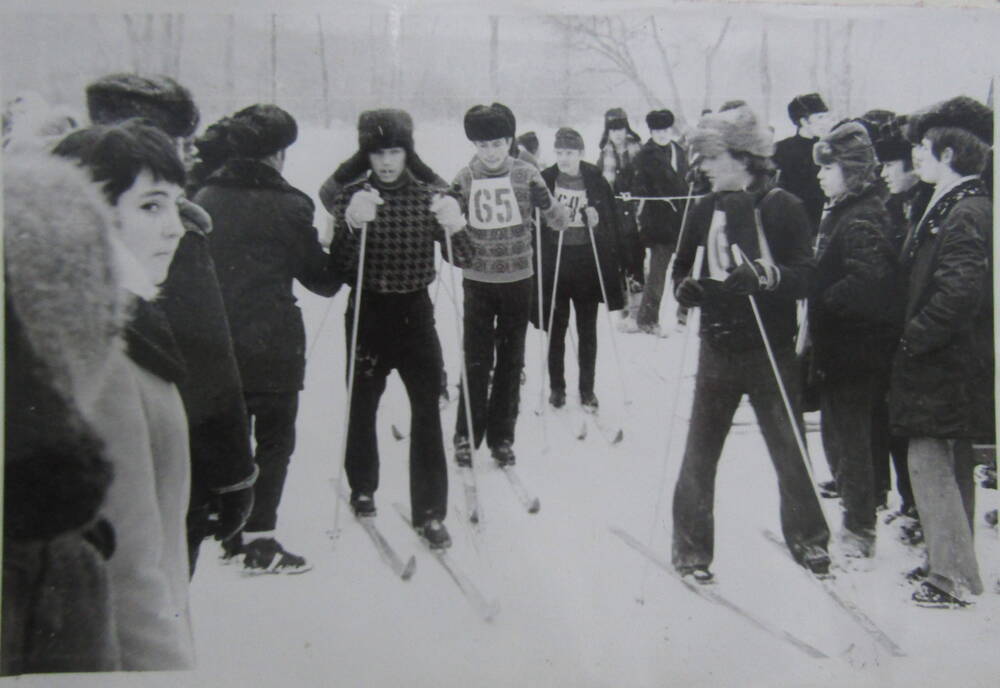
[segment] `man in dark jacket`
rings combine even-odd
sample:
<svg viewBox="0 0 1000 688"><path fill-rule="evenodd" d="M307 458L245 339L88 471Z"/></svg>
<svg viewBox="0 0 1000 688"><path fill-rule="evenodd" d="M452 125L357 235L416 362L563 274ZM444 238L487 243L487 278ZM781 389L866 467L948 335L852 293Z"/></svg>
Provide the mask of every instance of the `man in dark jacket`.
<svg viewBox="0 0 1000 688"><path fill-rule="evenodd" d="M387 109L362 112L358 125L359 150L369 159L369 175L343 188L333 204L336 231L330 253L343 280L355 285L358 272L362 231L366 233L366 254L360 295L352 291L344 321L349 350L357 298L359 302L357 345L351 353L355 364L347 431L345 466L351 489L350 505L357 517L375 515L374 494L378 487L379 463L375 426L378 405L390 372L396 368L406 388L411 408L410 451L410 487L412 524L432 548L447 548L452 542L443 522L447 512L448 481L438 398L443 363L428 286L434 279L434 244L441 243L446 258L461 266L473 251L458 202L414 178L405 162L413 150L411 120L404 111ZM449 243L455 255L446 255Z"/></svg>
<svg viewBox="0 0 1000 688"><path fill-rule="evenodd" d="M885 396L889 363L899 335L894 311L895 257L890 240L891 224L876 182L876 160L866 129L855 121L839 125L815 144L813 157L820 167L819 182L829 201L820 226L816 248L817 268L810 288L809 322L814 350L812 361L820 388L823 446L844 507L844 527L841 536L844 553L851 558L874 557L877 497L872 454L872 424L876 407Z"/></svg>
<svg viewBox="0 0 1000 688"><path fill-rule="evenodd" d="M305 367L305 335L303 321L292 290L294 279L318 295L332 296L341 284L332 271L313 224L314 202L282 177L286 149L297 139L297 123L288 113L274 105L252 105L210 127L199 143L199 148L221 139L230 147L229 159L205 180L195 199L212 217L214 229L209 239L229 322L247 408L256 441L255 461L261 471L254 487L254 507L240 537L244 568L250 572L298 573L309 569L305 558L285 550L274 536L278 508L294 447L299 391L303 388Z"/></svg>
<svg viewBox="0 0 1000 688"><path fill-rule="evenodd" d="M993 139L993 110L970 98L960 96L913 115L906 132L914 146L913 157L916 174L936 188L926 211L903 245L900 267L908 282L902 339L893 362L890 396L890 415L893 432L909 437L909 467L916 503L927 544L929 571L912 598L919 606L960 607L970 604L967 594L978 595L983 591L973 540L974 495L972 441L995 443L992 272L992 202L980 177Z"/></svg>
<svg viewBox="0 0 1000 688"><path fill-rule="evenodd" d="M554 146L557 163L542 172L542 176L551 193L569 212L569 223L565 232L557 234L551 230L545 231L541 268L544 318L549 316L555 272L555 259L558 251L557 236L563 237L548 360L552 405L559 408L566 402L566 385L564 373L565 337L569 319L571 300L575 311L579 346L578 356L579 372L578 386L581 404L586 410L597 412L598 400L594 392L597 339L596 323L599 303L603 302L602 287L607 292L608 310L620 310L624 304L617 253L618 237L618 222L613 191L597 167L582 160L584 141L577 131L564 126L557 131ZM537 320L537 309L533 309L533 319Z"/></svg>
<svg viewBox="0 0 1000 688"><path fill-rule="evenodd" d="M160 297L152 306L163 311L184 361L185 375L178 384L188 419L191 457L191 496L188 517L188 544L192 574L201 541L210 534L225 540L237 534L251 511L256 472L249 443L249 425L226 315L208 243L212 220L196 205L185 200L180 207L186 231L178 246ZM144 117L174 139L181 148L198 125L199 113L188 90L169 77L156 75L112 74L90 84L86 90L88 113L94 124L111 124L133 117Z"/></svg>
<svg viewBox="0 0 1000 688"><path fill-rule="evenodd" d="M762 337L766 331L794 413L797 409L799 392L794 349L796 330L796 300L805 297L814 267L810 246L808 221L800 201L783 190L768 188L769 157L773 150L772 137L745 105L702 118L690 140L714 191L696 204L689 218L690 225L678 249L673 274L677 298L682 305L701 308L699 361L687 444L673 499L673 563L679 572L703 583L712 580L714 487L717 466L734 413L744 394L748 394L778 476L782 530L794 560L820 575L828 570L828 530L776 381ZM705 247L703 272L689 276L698 246ZM764 332L759 329L747 295L756 295ZM734 253L744 258L738 266Z"/></svg>
<svg viewBox="0 0 1000 688"><path fill-rule="evenodd" d="M677 243L686 201L658 200L640 201L638 214L639 236L650 255L649 268L636 321L637 330L660 336L659 313L669 262ZM646 121L650 131L650 138L636 157L631 190L633 195L651 197L684 197L687 191L686 177L688 172L687 155L674 133L674 116L670 110L655 110L647 114Z"/></svg>
<svg viewBox="0 0 1000 688"><path fill-rule="evenodd" d="M796 129L796 134L776 143L773 160L779 171L778 184L802 201L812 225L812 233L816 232L825 202L825 197L817 181L818 166L813 161L812 150L816 141L828 131L833 122L827 107L821 96L817 92L797 96L787 105L788 115Z"/></svg>

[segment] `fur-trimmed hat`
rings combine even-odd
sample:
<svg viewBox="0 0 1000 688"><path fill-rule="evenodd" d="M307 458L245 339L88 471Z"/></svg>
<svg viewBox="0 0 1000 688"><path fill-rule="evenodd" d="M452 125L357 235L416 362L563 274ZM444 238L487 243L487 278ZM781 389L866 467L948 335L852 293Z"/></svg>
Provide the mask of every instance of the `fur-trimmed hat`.
<svg viewBox="0 0 1000 688"><path fill-rule="evenodd" d="M464 118L464 127L467 138L471 141L487 141L505 138L514 138L515 134L516 123L510 110L495 102L492 106L476 105L467 111Z"/></svg>
<svg viewBox="0 0 1000 688"><path fill-rule="evenodd" d="M105 76L87 86L86 93L88 113L92 122L96 124L113 124L126 119L137 117L148 119L169 135L176 138L190 136L195 130L199 122L199 112L189 91L171 78L163 75L142 75L124 73Z"/></svg>
<svg viewBox="0 0 1000 688"><path fill-rule="evenodd" d="M651 130L659 130L668 129L673 126L675 119L673 113L667 109L651 110L646 116L646 121L647 127Z"/></svg>
<svg viewBox="0 0 1000 688"><path fill-rule="evenodd" d="M879 162L884 163L893 161L910 159L912 154L912 145L906 138L904 133L908 118L904 116L898 116L890 119L879 126L877 133L873 140L874 149Z"/></svg>
<svg viewBox="0 0 1000 688"><path fill-rule="evenodd" d="M714 157L728 150L746 153L765 158L771 157L774 152L773 132L760 124L756 115L747 105L716 113L711 113L702 117L690 137L690 145L694 153L706 157Z"/></svg>
<svg viewBox="0 0 1000 688"><path fill-rule="evenodd" d="M569 149L583 151L585 148L583 137L574 129L569 127L561 127L555 134L554 148L559 149Z"/></svg>
<svg viewBox="0 0 1000 688"><path fill-rule="evenodd" d="M522 134L517 137L517 143L531 154L537 154L540 144L537 134L533 130Z"/></svg>
<svg viewBox="0 0 1000 688"><path fill-rule="evenodd" d="M828 108L821 96L817 93L810 93L797 96L790 101L787 107L788 116L797 127L801 118L807 117L813 114L828 112Z"/></svg>
<svg viewBox="0 0 1000 688"><path fill-rule="evenodd" d="M231 117L230 140L238 157L263 158L285 149L292 145L297 138L297 122L288 112L273 104L255 104L239 111Z"/></svg>
<svg viewBox="0 0 1000 688"><path fill-rule="evenodd" d="M965 96L959 96L931 106L910 116L906 132L907 138L913 143L920 143L929 129L937 127L955 127L969 132L988 145L993 144L993 113L992 109L976 100Z"/></svg>
<svg viewBox="0 0 1000 688"><path fill-rule="evenodd" d="M865 127L857 121L848 121L834 127L829 133L818 140L813 146L813 160L818 165L840 164L846 187L851 191L858 192L873 179L877 163L873 147Z"/></svg>
<svg viewBox="0 0 1000 688"><path fill-rule="evenodd" d="M413 119L406 111L399 109L379 109L361 112L358 122L358 132L359 150L366 155L381 149L399 147L404 149L408 152L413 150Z"/></svg>

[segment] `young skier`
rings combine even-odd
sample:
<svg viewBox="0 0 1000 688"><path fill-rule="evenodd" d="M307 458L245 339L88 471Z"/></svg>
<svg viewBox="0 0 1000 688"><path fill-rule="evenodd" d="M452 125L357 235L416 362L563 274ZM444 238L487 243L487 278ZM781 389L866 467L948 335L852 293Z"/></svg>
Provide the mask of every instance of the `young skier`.
<svg viewBox="0 0 1000 688"><path fill-rule="evenodd" d="M887 379L889 363L899 335L895 309L895 255L890 241L891 225L876 178L876 159L866 129L858 122L841 123L814 145L814 161L820 166L818 181L828 199L816 242L816 269L810 288L809 320L813 349L814 379L819 380L823 447L845 509L841 540L846 556L857 558L874 557L877 494L872 453L873 417L886 390L882 380Z"/></svg>
<svg viewBox="0 0 1000 688"><path fill-rule="evenodd" d="M550 191L569 213L568 228L560 234L550 231L544 233L542 264L543 317L549 317L559 236L563 237L548 358L551 394L550 403L558 409L566 402L566 385L564 373L565 341L571 302L575 313L579 347L579 392L581 405L588 411L596 412L599 405L594 389L597 342L596 323L599 303L603 301L601 286L606 290L609 310L620 310L624 304L617 253L618 237L618 222L613 191L596 166L582 160L585 145L582 136L572 128L562 127L555 134L556 164L544 170L541 175ZM595 244L598 261L595 262Z"/></svg>
<svg viewBox="0 0 1000 688"><path fill-rule="evenodd" d="M796 300L805 297L814 266L811 254L809 221L798 198L769 184L772 136L745 105L702 117L691 138L692 150L711 183L713 191L693 208L672 272L679 303L701 308L699 361L688 438L673 501L674 530L672 560L678 571L702 583L712 580L714 487L717 464L735 411L743 395L748 394L778 476L782 530L794 559L814 572L825 573L830 565L827 550L829 533L800 451L748 295L754 296L794 414L799 398L793 343L797 332ZM698 245L706 247L702 274L689 276ZM738 266L733 249L744 259Z"/></svg>
<svg viewBox="0 0 1000 688"><path fill-rule="evenodd" d="M464 400L460 399L454 440L456 463L471 466L472 447L480 445L484 436L494 458L501 466L515 463L513 447L523 365L526 328L530 318L533 293L533 258L532 229L534 209L539 209L547 225L558 232L566 228L567 216L565 208L554 201L536 167L509 155L515 127L507 109L495 104L474 106L464 115L466 137L475 145L475 157L456 176L453 185L467 213L470 237L475 248L475 257L464 268L464 356L474 436L470 433Z"/></svg>
<svg viewBox="0 0 1000 688"><path fill-rule="evenodd" d="M355 285L358 270L364 270L361 295L352 292L344 318L349 351L357 297L360 301L356 348L351 352L355 365L347 438L345 466L351 490L350 505L358 517L375 515L374 494L378 487L379 461L375 427L378 406L389 373L396 368L411 400L410 467L411 522L432 548L445 548L452 543L443 521L446 517L448 482L438 399L443 364L432 304L427 288L434 279L434 246L440 242L446 258L461 267L474 253L457 199L440 193L414 177L406 165L413 152L412 119L402 110L386 109L362 112L358 125L359 151L367 157L370 169L366 176L344 186L334 201L335 234L330 255L343 281ZM364 263L359 265L362 233L366 234ZM445 246L450 243L455 254L448 257Z"/></svg>
<svg viewBox="0 0 1000 688"><path fill-rule="evenodd" d="M968 97L956 97L915 114L908 123L907 136L914 145L913 166L922 180L935 186L928 208L903 245L900 269L906 279L906 303L902 338L893 361L890 391L890 419L894 433L909 437L909 471L927 547L929 569L912 598L920 606L964 607L983 590L973 540L974 494L972 440L995 444L992 270L992 201L981 176L993 139L993 110Z"/></svg>
<svg viewBox="0 0 1000 688"><path fill-rule="evenodd" d="M250 572L300 573L311 568L304 557L286 551L274 536L278 509L290 460L295 448L295 423L305 370L305 333L301 314L292 290L293 279L320 296L332 296L342 284L334 277L313 225L314 204L305 194L289 185L281 174L287 149L297 139L297 124L290 114L275 105L252 105L212 125L197 142L203 161L209 157L221 163L205 180L194 200L211 215L214 228L209 240L228 317L247 408L256 441L255 460L260 472L254 487L254 507L241 535L234 540L229 551L243 554L243 567Z"/></svg>

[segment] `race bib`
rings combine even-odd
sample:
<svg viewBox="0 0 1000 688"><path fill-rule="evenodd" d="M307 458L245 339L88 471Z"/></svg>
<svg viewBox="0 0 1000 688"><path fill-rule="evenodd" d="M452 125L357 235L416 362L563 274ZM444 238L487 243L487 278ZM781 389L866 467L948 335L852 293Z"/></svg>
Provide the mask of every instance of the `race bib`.
<svg viewBox="0 0 1000 688"><path fill-rule="evenodd" d="M495 178L473 179L470 193L468 219L471 227L478 229L497 229L521 225L523 221L509 175Z"/></svg>
<svg viewBox="0 0 1000 688"><path fill-rule="evenodd" d="M586 194L585 190L569 189L556 185L556 198L569 212L569 222L568 227L584 227L582 213L587 204Z"/></svg>

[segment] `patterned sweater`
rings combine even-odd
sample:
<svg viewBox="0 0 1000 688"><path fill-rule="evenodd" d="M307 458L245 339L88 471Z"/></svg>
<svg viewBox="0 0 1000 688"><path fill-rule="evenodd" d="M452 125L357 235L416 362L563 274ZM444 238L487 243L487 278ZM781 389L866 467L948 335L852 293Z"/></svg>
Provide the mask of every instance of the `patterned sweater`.
<svg viewBox="0 0 1000 688"><path fill-rule="evenodd" d="M561 230L567 226L568 214L564 207L554 201L537 168L523 161L508 157L499 170L490 171L476 158L458 173L453 183L453 190L458 194L468 220L468 229L476 255L465 265L464 277L474 281L494 283L508 283L530 278L533 274L533 254L532 239L533 209L538 208L551 228Z"/></svg>
<svg viewBox="0 0 1000 688"><path fill-rule="evenodd" d="M361 232L349 227L345 218L345 211L352 195L368 185L377 190L384 203L377 207L376 219L368 224L363 289L381 293L409 293L425 288L435 279L434 243L440 241L443 257L461 268L474 253L467 230L458 231L452 238L454 257L447 256L445 233L429 209L436 190L412 177L406 170L399 181L391 186L384 185L373 175L343 187L333 204L335 230L330 252L335 271L352 287L356 281Z"/></svg>

